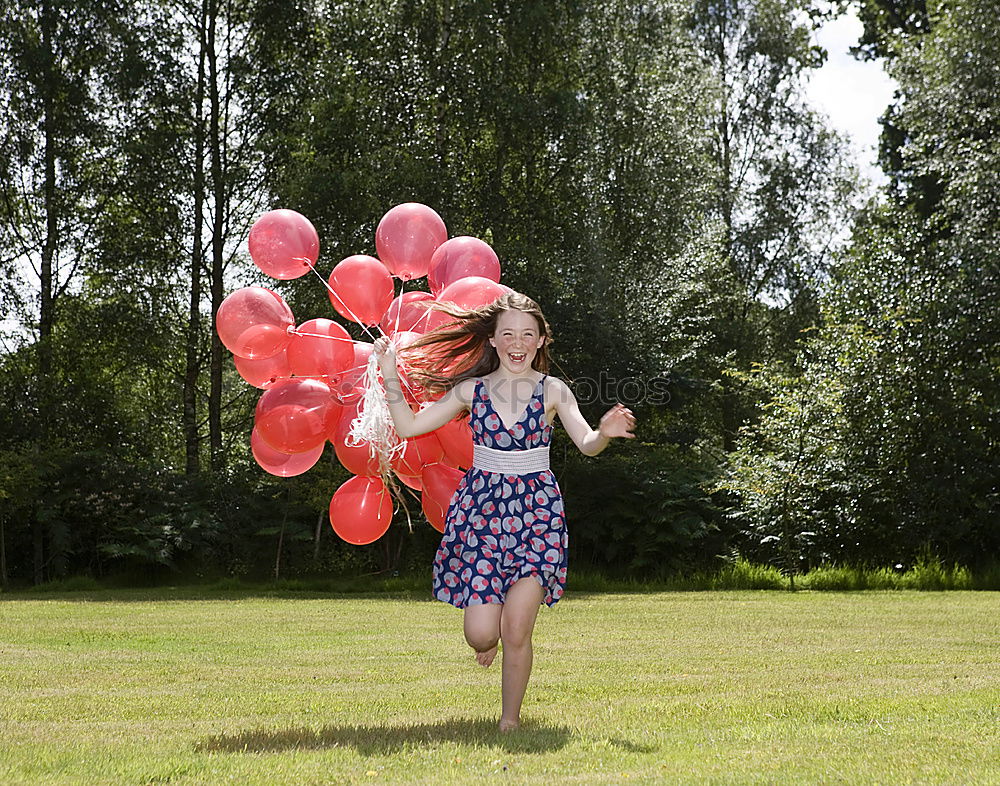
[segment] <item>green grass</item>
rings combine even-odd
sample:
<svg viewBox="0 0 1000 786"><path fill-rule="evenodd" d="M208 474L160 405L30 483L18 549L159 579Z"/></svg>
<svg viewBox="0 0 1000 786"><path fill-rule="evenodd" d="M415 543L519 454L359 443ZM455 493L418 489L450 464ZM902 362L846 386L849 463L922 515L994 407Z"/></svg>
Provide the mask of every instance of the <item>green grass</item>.
<svg viewBox="0 0 1000 786"><path fill-rule="evenodd" d="M776 567L751 563L739 558L714 571L668 575L660 578L616 576L574 569L573 580L575 589L593 592L648 592L726 590L786 590L847 591L870 590L1000 590L1000 562L974 572L961 565L947 565L934 556L921 559L904 570L832 565L821 565L791 580ZM254 582L232 577L221 578L211 583L191 584L173 588L189 597L213 597L238 593L263 595L284 594L324 595L329 593L352 594L372 594L426 591L427 577L423 574L388 575L368 574L360 576L308 577ZM76 576L22 588L21 592L46 594L79 593L128 588L128 576L110 578L103 584L90 577Z"/></svg>
<svg viewBox="0 0 1000 786"><path fill-rule="evenodd" d="M506 783L934 783L995 784L1000 782L1000 596L986 592L713 592L596 594L581 591L571 583L567 597L554 608L541 610L535 637L535 668L524 709L525 729L504 737L493 731L499 708L499 662L486 672L475 665L461 635L461 613L402 586L396 593L315 596L295 587L248 595L240 588L114 591L82 587L75 593L0 595L0 783L479 783L490 780Z"/></svg>
<svg viewBox="0 0 1000 786"><path fill-rule="evenodd" d="M777 590L805 589L819 591L891 590L1000 590L1000 566L995 565L974 573L961 565L946 565L935 557L921 559L906 569L897 571L889 568L863 568L850 566L822 565L791 579L776 567L751 563L740 558L715 571L669 576L659 580L611 578L597 574L590 575L576 571L575 586L601 592L634 591Z"/></svg>

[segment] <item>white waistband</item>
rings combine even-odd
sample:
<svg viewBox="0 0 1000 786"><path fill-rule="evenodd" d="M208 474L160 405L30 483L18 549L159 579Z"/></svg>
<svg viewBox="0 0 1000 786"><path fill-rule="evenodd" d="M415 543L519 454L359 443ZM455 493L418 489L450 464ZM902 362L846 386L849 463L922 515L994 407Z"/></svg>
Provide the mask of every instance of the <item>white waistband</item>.
<svg viewBox="0 0 1000 786"><path fill-rule="evenodd" d="M550 469L549 456L549 445L525 450L499 450L480 445L473 445L474 452L473 461L473 467L480 470L501 474L521 475L546 471Z"/></svg>

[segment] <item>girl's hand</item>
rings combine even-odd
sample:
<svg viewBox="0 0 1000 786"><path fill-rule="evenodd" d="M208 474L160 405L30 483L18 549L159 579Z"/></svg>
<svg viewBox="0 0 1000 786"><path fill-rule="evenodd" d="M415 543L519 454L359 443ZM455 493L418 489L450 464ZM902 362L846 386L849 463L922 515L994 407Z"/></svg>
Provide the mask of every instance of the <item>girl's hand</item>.
<svg viewBox="0 0 1000 786"><path fill-rule="evenodd" d="M381 369L390 368L395 368L396 364L396 350L389 337L384 336L374 341L374 353Z"/></svg>
<svg viewBox="0 0 1000 786"><path fill-rule="evenodd" d="M608 438L622 437L627 438L634 438L632 431L635 427L636 421L633 412L620 403L618 403L602 416L598 430L601 436Z"/></svg>

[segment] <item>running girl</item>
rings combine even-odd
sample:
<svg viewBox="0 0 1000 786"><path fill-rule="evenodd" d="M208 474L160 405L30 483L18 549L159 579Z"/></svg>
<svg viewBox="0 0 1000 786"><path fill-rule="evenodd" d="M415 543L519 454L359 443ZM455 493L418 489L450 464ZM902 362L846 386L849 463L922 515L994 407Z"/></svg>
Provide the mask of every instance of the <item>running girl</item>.
<svg viewBox="0 0 1000 786"><path fill-rule="evenodd" d="M501 732L516 728L533 661L531 636L540 604L554 605L563 594L566 578L567 533L562 498L548 458L553 420L557 415L571 439L585 455L598 455L614 437L632 438L636 418L620 403L608 410L595 431L586 422L568 385L547 375L550 328L537 304L524 295L510 292L489 305L469 312L448 311L456 322L428 334L404 349L411 380L445 395L414 415L402 394L394 349L386 337L375 342L375 352L382 372L391 416L399 437L410 438L436 429L467 411L474 442L474 460L451 501L445 521L445 532L433 564L434 597L464 610L464 635L481 665L490 666L503 642Z"/></svg>

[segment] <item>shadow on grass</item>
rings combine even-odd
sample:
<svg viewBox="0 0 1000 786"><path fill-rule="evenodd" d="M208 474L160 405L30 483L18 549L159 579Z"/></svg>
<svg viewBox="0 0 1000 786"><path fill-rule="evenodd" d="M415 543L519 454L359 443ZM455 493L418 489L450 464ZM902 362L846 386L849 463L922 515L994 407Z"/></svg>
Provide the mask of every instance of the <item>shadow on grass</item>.
<svg viewBox="0 0 1000 786"><path fill-rule="evenodd" d="M326 726L316 730L303 727L279 730L259 729L210 737L197 743L196 750L200 752L273 752L289 750L307 750L340 747L352 747L364 754L386 754L410 746L433 745L444 742L454 742L520 753L542 753L557 750L565 746L573 734L568 727L528 721L518 730L502 734L497 730L496 720L456 718L431 724L347 726ZM621 739L608 739L612 746L635 752L649 752L653 749Z"/></svg>

